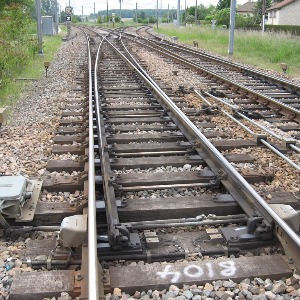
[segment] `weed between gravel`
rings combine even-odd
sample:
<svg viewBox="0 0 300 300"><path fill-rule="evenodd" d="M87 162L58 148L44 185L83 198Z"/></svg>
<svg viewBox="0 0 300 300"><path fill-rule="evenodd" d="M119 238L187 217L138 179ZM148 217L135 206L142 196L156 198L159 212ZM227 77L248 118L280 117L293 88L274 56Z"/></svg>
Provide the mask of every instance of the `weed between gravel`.
<svg viewBox="0 0 300 300"><path fill-rule="evenodd" d="M234 60L238 60L244 63L250 64L257 67L281 72L280 63L287 63L289 68L287 74L291 76L300 78L300 62L299 58L300 48L300 44L299 37L292 37L289 35L282 33L275 33L235 30L235 39ZM181 27L179 28L173 25L160 25L159 29L153 28L158 32L170 36L177 36L180 42L192 45L192 40L198 40L200 49L204 49L227 57L229 35L228 31L223 29L212 29L204 26L195 28Z"/></svg>

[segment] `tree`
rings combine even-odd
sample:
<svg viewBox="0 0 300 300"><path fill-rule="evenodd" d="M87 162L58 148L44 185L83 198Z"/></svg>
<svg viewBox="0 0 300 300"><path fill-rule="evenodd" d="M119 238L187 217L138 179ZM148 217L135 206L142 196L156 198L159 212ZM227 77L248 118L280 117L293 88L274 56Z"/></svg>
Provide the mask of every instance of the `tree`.
<svg viewBox="0 0 300 300"><path fill-rule="evenodd" d="M219 1L216 8L218 9L216 10L221 10L226 8L230 8L231 0L219 0Z"/></svg>
<svg viewBox="0 0 300 300"><path fill-rule="evenodd" d="M146 15L144 11L140 11L142 12L138 13L138 18L142 19L143 20L147 19Z"/></svg>
<svg viewBox="0 0 300 300"><path fill-rule="evenodd" d="M225 9L217 10L216 14L214 14L213 19L217 20L217 24L220 25L227 25L225 26L229 27L230 19L230 8L223 8Z"/></svg>
<svg viewBox="0 0 300 300"><path fill-rule="evenodd" d="M260 23L262 18L263 1L264 0L258 0L254 8L255 23ZM271 5L272 0L266 0L266 9L270 7Z"/></svg>
<svg viewBox="0 0 300 300"><path fill-rule="evenodd" d="M36 40L29 37L28 32L28 27L32 21L31 16L33 2L29 1L16 1L3 0L0 5L0 79L0 83L2 86L6 84L14 74L20 71L30 56L34 55L37 50L37 44Z"/></svg>
<svg viewBox="0 0 300 300"><path fill-rule="evenodd" d="M0 3L0 12L4 10L5 6L10 6L15 5L19 7L25 8L27 10L31 10L31 9L34 5L34 4L33 0L1 0Z"/></svg>
<svg viewBox="0 0 300 300"><path fill-rule="evenodd" d="M102 18L100 15L97 19L97 23L102 24L103 23Z"/></svg>
<svg viewBox="0 0 300 300"><path fill-rule="evenodd" d="M41 0L41 6L43 14L50 16L54 16L55 12L55 1L53 0ZM57 10L58 12L58 7L56 8Z"/></svg>
<svg viewBox="0 0 300 300"><path fill-rule="evenodd" d="M209 7L205 7L203 4L199 4L197 8L197 20L203 20L205 19L207 15L211 14L215 7L211 5ZM192 6L188 8L186 13L185 12L183 13L184 17L185 20L190 23L194 22L190 16L195 16L195 6ZM185 14L186 14L186 18L185 19Z"/></svg>

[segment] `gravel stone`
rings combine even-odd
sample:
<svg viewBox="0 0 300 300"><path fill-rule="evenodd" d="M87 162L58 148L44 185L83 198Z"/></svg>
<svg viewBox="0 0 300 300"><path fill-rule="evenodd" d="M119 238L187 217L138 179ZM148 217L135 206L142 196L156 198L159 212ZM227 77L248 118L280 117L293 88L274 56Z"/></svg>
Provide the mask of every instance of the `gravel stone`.
<svg viewBox="0 0 300 300"><path fill-rule="evenodd" d="M276 296L275 294L270 291L267 291L265 294L269 300L274 300Z"/></svg>
<svg viewBox="0 0 300 300"><path fill-rule="evenodd" d="M286 288L287 288L286 284L282 281L279 281L274 283L271 291L275 294L279 294L285 292Z"/></svg>
<svg viewBox="0 0 300 300"><path fill-rule="evenodd" d="M253 300L267 300L268 299L266 295L265 294L261 294L259 295L253 295Z"/></svg>
<svg viewBox="0 0 300 300"><path fill-rule="evenodd" d="M204 291L207 291L205 292L209 291L209 292L213 291L213 285L209 284L211 283L206 283L204 287Z"/></svg>
<svg viewBox="0 0 300 300"><path fill-rule="evenodd" d="M270 291L272 290L273 286L273 284L271 280L270 279L266 279L265 281L265 285L264 286L265 290Z"/></svg>
<svg viewBox="0 0 300 300"><path fill-rule="evenodd" d="M156 290L152 292L152 297L155 299L160 299L160 295L159 291Z"/></svg>
<svg viewBox="0 0 300 300"><path fill-rule="evenodd" d="M183 292L182 295L187 299L191 299L193 297L193 293L191 291L187 290Z"/></svg>
<svg viewBox="0 0 300 300"><path fill-rule="evenodd" d="M264 285L265 284L264 280L263 280L260 278L255 278L254 280L254 284L255 283L259 285Z"/></svg>
<svg viewBox="0 0 300 300"><path fill-rule="evenodd" d="M231 280L227 281L223 281L223 287L228 288L235 288L237 284Z"/></svg>
<svg viewBox="0 0 300 300"><path fill-rule="evenodd" d="M249 286L249 291L254 295L258 295L260 290L259 287L255 286Z"/></svg>

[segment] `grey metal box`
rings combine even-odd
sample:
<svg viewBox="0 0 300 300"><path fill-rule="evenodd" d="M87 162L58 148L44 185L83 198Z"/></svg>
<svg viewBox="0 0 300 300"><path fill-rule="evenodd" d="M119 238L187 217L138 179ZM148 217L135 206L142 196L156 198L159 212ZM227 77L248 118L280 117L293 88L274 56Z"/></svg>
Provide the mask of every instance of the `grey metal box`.
<svg viewBox="0 0 300 300"><path fill-rule="evenodd" d="M54 33L54 24L53 17L51 16L42 16L42 31L43 35L53 35Z"/></svg>
<svg viewBox="0 0 300 300"><path fill-rule="evenodd" d="M25 196L26 192L27 182L26 178L22 176L0 176L0 200L22 200Z"/></svg>
<svg viewBox="0 0 300 300"><path fill-rule="evenodd" d="M22 208L26 200L27 183L27 179L22 176L0 176L0 210L1 214L11 218L20 218L22 215Z"/></svg>

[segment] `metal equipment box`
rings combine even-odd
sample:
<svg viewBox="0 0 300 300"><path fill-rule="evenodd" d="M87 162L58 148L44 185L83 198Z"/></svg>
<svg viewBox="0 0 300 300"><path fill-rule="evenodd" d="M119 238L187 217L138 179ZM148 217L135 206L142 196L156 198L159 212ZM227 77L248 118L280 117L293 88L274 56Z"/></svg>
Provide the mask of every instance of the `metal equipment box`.
<svg viewBox="0 0 300 300"><path fill-rule="evenodd" d="M54 24L53 17L51 16L42 16L42 31L43 35L54 35Z"/></svg>
<svg viewBox="0 0 300 300"><path fill-rule="evenodd" d="M63 219L60 230L59 239L64 247L77 247L82 245L87 242L87 215L76 215L68 217L67 217Z"/></svg>
<svg viewBox="0 0 300 300"><path fill-rule="evenodd" d="M22 208L23 204L26 200L27 180L24 176L0 176L0 211L4 216L13 217L20 217L22 212L21 208Z"/></svg>

